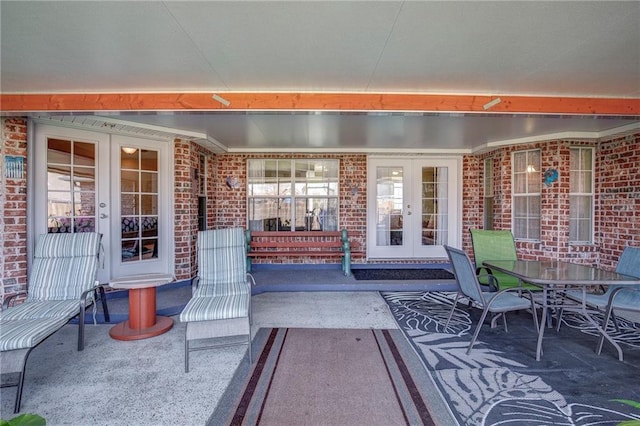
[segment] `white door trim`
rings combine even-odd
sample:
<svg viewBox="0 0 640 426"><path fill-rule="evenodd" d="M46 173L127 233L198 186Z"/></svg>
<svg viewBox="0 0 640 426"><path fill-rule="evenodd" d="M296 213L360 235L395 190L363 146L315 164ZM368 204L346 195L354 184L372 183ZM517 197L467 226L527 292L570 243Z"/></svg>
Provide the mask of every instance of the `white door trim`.
<svg viewBox="0 0 640 426"><path fill-rule="evenodd" d="M448 223L448 238L444 244L460 247L462 240L462 156L369 156L367 162L367 212L367 257L372 260L395 259L446 259L446 253L442 245L434 246L423 246L421 240L422 233L421 218L421 185L412 183L421 182L420 175L422 167L447 167L449 173L447 185L449 197L447 209ZM377 193L376 170L378 166L395 167L403 167L404 181L411 183L403 187L404 207L403 205L403 246L376 246L376 197Z"/></svg>
<svg viewBox="0 0 640 426"><path fill-rule="evenodd" d="M173 273L175 269L174 208L174 157L173 142L169 140L156 140L116 135L74 128L41 123L36 121L34 127L33 148L30 153L33 157L29 162L28 179L32 181L31 187L34 191L27 196L34 206L28 210L27 222L32 227L30 246L34 244L38 235L47 232L47 208L47 137L54 137L97 143L96 180L96 232L103 233L104 257L98 272L98 278L102 284L118 276L148 272ZM144 271L141 271L141 263L137 262L121 267L116 263L121 263L121 253L120 249L121 227L112 221L118 215L120 203L119 186L120 177L119 156L119 148L124 145L153 149L159 151L159 198L158 202L159 214L162 218L159 233L162 242L160 246L157 260L144 261ZM105 208L99 207L102 202L106 204ZM105 218L100 218L100 214L106 214Z"/></svg>

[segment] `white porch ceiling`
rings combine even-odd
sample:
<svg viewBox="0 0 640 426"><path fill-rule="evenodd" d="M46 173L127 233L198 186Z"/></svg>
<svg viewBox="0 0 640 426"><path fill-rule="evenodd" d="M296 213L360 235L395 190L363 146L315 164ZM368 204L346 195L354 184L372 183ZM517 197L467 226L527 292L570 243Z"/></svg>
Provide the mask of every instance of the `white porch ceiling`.
<svg viewBox="0 0 640 426"><path fill-rule="evenodd" d="M410 2L380 1L285 2L161 1L112 2L108 1L1 1L0 5L1 25L0 90L4 93L106 93L173 92L301 92L463 94L573 97L640 98L640 2L595 1L509 2L416 1ZM390 113L366 112L262 111L255 110L244 112L141 112L95 111L98 120L124 122L152 133L181 134L207 138L229 151L376 150L462 151L477 150L490 145L549 137L594 137L640 127L640 116L562 116L546 114L479 114L394 112Z"/></svg>

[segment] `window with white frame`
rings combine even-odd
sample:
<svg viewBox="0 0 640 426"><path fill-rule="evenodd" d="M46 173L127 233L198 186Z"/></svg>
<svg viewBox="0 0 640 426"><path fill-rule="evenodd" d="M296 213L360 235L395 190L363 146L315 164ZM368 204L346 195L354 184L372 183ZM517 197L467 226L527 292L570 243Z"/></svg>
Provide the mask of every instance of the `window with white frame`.
<svg viewBox="0 0 640 426"><path fill-rule="evenodd" d="M484 217L484 230L492 230L494 221L494 193L493 170L493 158L486 158L484 161L484 179L483 183L484 195L483 205Z"/></svg>
<svg viewBox="0 0 640 426"><path fill-rule="evenodd" d="M338 231L339 191L339 160L327 159L249 159L247 165L248 228L257 231Z"/></svg>
<svg viewBox="0 0 640 426"><path fill-rule="evenodd" d="M541 155L540 150L528 150L522 151L514 152L512 157L513 173L512 198L513 206L512 210L513 220L512 230L515 238L527 240L540 240L541 204Z"/></svg>
<svg viewBox="0 0 640 426"><path fill-rule="evenodd" d="M593 187L593 149L588 147L575 147L570 149L570 195L569 230L569 240L573 243L592 243L593 239L593 202L594 198Z"/></svg>

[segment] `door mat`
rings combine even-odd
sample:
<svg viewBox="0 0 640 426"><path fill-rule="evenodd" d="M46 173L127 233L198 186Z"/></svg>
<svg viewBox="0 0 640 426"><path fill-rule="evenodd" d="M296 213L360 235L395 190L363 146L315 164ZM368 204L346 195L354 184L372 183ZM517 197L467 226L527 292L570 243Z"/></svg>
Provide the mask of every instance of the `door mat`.
<svg viewBox="0 0 640 426"><path fill-rule="evenodd" d="M409 343L400 330L342 329L318 329L280 328L276 329L260 329L254 341L260 340L264 342L253 366L249 369L245 358L209 420L207 425L290 425L295 424L318 425L393 425L400 424L423 425L450 424L451 420L441 398Z"/></svg>
<svg viewBox="0 0 640 426"><path fill-rule="evenodd" d="M352 269L352 274L356 280L432 280L453 280L455 275L443 269Z"/></svg>

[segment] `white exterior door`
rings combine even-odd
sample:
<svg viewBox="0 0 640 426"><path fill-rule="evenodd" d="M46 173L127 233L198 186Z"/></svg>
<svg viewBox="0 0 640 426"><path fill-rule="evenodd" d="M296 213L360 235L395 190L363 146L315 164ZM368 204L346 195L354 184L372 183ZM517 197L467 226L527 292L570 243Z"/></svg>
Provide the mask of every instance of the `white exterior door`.
<svg viewBox="0 0 640 426"><path fill-rule="evenodd" d="M173 220L169 181L172 174L169 144L165 141L153 141L41 124L36 124L33 180L34 182L34 215L33 222L35 234L65 232L98 232L102 234L103 249L98 278L102 284L118 277L145 272L173 273L173 247L170 224Z"/></svg>
<svg viewBox="0 0 640 426"><path fill-rule="evenodd" d="M379 158L371 157L368 164L368 240L367 254L370 259L417 259L446 258L445 244L459 246L460 242L459 204L460 160L456 158L428 158L420 159L400 157L388 158Z"/></svg>

